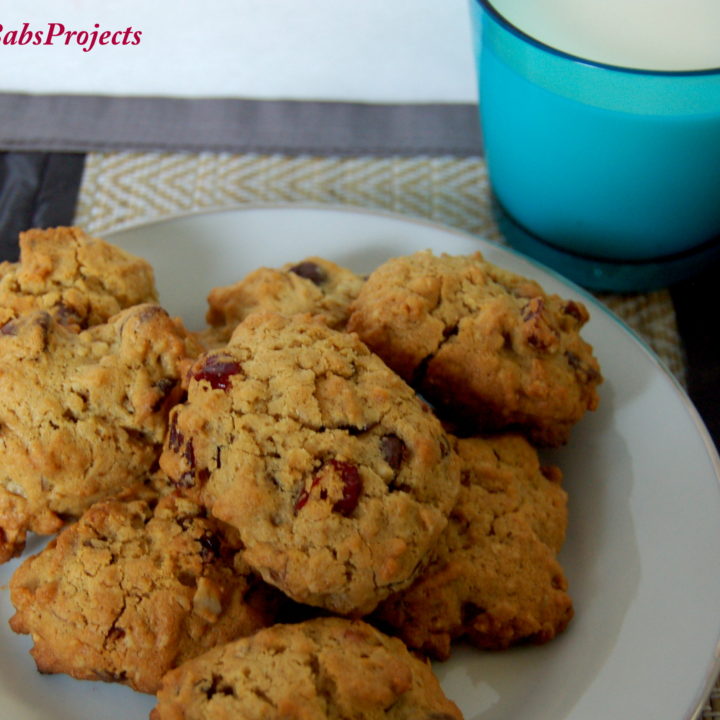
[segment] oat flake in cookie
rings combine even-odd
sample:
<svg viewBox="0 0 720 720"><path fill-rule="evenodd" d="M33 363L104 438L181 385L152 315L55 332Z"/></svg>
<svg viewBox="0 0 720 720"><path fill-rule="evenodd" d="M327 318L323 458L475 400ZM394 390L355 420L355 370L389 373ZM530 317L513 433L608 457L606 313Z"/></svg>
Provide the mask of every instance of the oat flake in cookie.
<svg viewBox="0 0 720 720"><path fill-rule="evenodd" d="M461 491L447 527L436 547L433 560L418 580L408 589L391 597L379 607L376 618L389 626L410 646L439 659L448 659L452 641L463 637L483 649L502 649L521 642L547 643L565 628L573 615L572 601L567 591L568 582L556 557L564 541L567 521L567 497L561 486L561 471L555 466L541 467L536 450L520 435L504 435L495 437L458 439L456 448L461 461Z"/></svg>
<svg viewBox="0 0 720 720"><path fill-rule="evenodd" d="M474 432L514 428L522 430L538 445L557 446L567 442L572 426L599 403L596 387L602 379L592 348L578 334L589 317L583 304L545 293L537 283L485 262L479 253L469 256L435 256L428 250L388 261L371 274L351 308L348 331L354 331L397 372L454 421L462 418Z"/></svg>
<svg viewBox="0 0 720 720"><path fill-rule="evenodd" d="M9 590L16 612L9 622L14 631L32 634L34 645L31 652L41 673L65 673L78 679L122 682L141 692L155 693L166 671L217 645L252 633L273 622L280 594L257 578L241 559L239 539L235 530L205 515L203 509L188 500L167 495L158 501L131 497L97 502L38 554L25 560L12 577Z"/></svg>
<svg viewBox="0 0 720 720"><path fill-rule="evenodd" d="M203 355L191 368L187 402L173 410L161 465L178 487L204 501L216 517L237 527L247 548L245 557L263 576L297 601L345 614L366 614L385 596L409 584L420 570L428 552L445 526L459 488L457 459L440 424L403 381L353 335L332 330L323 323L304 316L288 318L275 314L254 314L238 326L227 348Z"/></svg>
<svg viewBox="0 0 720 720"><path fill-rule="evenodd" d="M146 261L100 239L89 236L82 229L75 227L59 227L47 229L34 229L20 233L20 263L0 262L0 325L22 314L37 309L47 310L60 324L75 331L106 322L111 316L132 305L157 301L153 270Z"/></svg>
<svg viewBox="0 0 720 720"><path fill-rule="evenodd" d="M76 519L89 505L137 482L157 463L166 431L169 407L181 397L180 382L194 352L186 332L157 305L145 304L125 310L105 323L76 334L56 322L45 310L33 311L0 327L0 553L0 561L6 561L23 550L27 530L42 534L55 534L66 521Z"/></svg>
<svg viewBox="0 0 720 720"><path fill-rule="evenodd" d="M325 618L292 625L279 625L260 631L255 635L213 650L168 673L158 694L158 704L151 714L151 720L312 720L461 720L462 715L456 705L445 696L429 665L412 656L399 640L387 637L365 623L338 618Z"/></svg>

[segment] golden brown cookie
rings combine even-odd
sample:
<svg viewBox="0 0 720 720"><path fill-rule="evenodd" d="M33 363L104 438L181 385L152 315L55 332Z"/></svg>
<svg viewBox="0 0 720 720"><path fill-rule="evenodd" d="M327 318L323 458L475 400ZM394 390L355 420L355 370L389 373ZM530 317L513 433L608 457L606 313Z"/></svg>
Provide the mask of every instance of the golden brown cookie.
<svg viewBox="0 0 720 720"><path fill-rule="evenodd" d="M591 347L579 335L589 316L583 304L545 293L538 284L485 262L479 253L469 256L436 256L426 251L388 261L372 273L352 305L347 330L357 332L363 341L444 414L467 422L475 432L519 428L538 444L556 446L567 441L572 426L599 403L596 388L602 377Z"/></svg>
<svg viewBox="0 0 720 720"><path fill-rule="evenodd" d="M25 560L15 572L10 583L11 600L17 611L9 622L14 632L31 634L34 644L31 653L41 673L65 673L77 679L121 682L141 692L155 693L165 672L215 646L252 633L274 621L280 595L253 574L241 558L241 545L235 530L207 516L202 508L188 500L168 495L158 501L128 498L102 501L89 508L77 523L65 529L38 554Z"/></svg>
<svg viewBox="0 0 720 720"><path fill-rule="evenodd" d="M450 656L452 641L463 636L480 648L501 649L520 642L543 643L553 638L566 627L573 614L572 601L567 592L567 581L556 556L564 541L567 518L567 498L561 484L561 472L556 466L541 467L536 450L520 435L505 435L496 437L458 439L456 444L461 463L461 490L447 528L434 551L434 558L421 577L408 589L391 597L380 606L375 617L390 627L410 646L439 659Z"/></svg>
<svg viewBox="0 0 720 720"><path fill-rule="evenodd" d="M20 263L0 262L0 325L26 312L37 309L45 309L62 325L76 331L107 321L111 316L132 305L157 301L153 270L148 263L103 240L89 236L78 227L59 227L42 230L34 229L20 233Z"/></svg>
<svg viewBox="0 0 720 720"><path fill-rule="evenodd" d="M381 598L410 583L419 571L429 550L446 524L459 487L456 458L441 424L408 386L353 335L336 331L310 317L255 313L239 325L226 348L203 355L191 368L187 402L173 410L161 465L177 486L201 499L215 516L237 527L247 548L245 558L254 568L298 602L319 606L343 614L369 613Z"/></svg>
<svg viewBox="0 0 720 720"><path fill-rule="evenodd" d="M0 563L21 552L28 530L43 534L56 533L66 521L77 518L91 503L109 496L143 478L157 462L164 439L170 407L182 397L181 381L194 351L185 331L158 305L143 304L124 310L105 324L97 325L79 333L70 332L45 311L35 310L3 325L0 329L0 495Z"/></svg>
<svg viewBox="0 0 720 720"><path fill-rule="evenodd" d="M207 320L211 327L206 334L210 346L215 347L228 340L235 327L251 313L266 311L289 315L308 313L321 318L331 327L342 330L347 320L349 303L357 296L364 279L347 269L321 257L309 257L297 263L289 263L278 269L263 267L256 269L240 281L229 286L214 288L208 296Z"/></svg>
<svg viewBox="0 0 720 720"><path fill-rule="evenodd" d="M429 665L412 656L399 640L387 637L365 623L337 618L326 618L293 625L277 625L207 653L170 672L164 679L151 720L287 720L451 720L463 720L456 705L445 696Z"/></svg>

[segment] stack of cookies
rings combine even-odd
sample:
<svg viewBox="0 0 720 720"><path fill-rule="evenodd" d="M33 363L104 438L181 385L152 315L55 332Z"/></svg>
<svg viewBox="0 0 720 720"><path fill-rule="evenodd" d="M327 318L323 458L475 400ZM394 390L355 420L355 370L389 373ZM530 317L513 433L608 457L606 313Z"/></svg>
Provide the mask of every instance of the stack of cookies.
<svg viewBox="0 0 720 720"><path fill-rule="evenodd" d="M586 411L596 409L601 374L591 348L579 335L589 316L582 304L546 294L536 283L493 266L479 255L453 257L425 252L389 260L366 278L317 256L274 269L259 268L233 285L211 290L205 331L190 333L158 305L151 268L145 262L71 227L23 234L20 263L0 265L0 453L5 471L0 484L0 561L22 553L27 532L58 535L39 553L24 560L11 580L12 629L33 635L32 654L40 671L123 683L158 697L153 719L381 718L451 720L462 716L440 687L426 659L445 660L459 641L487 650L550 640L567 627L574 611L558 558L567 522L567 500L559 468L541 465L537 447L563 445Z"/></svg>

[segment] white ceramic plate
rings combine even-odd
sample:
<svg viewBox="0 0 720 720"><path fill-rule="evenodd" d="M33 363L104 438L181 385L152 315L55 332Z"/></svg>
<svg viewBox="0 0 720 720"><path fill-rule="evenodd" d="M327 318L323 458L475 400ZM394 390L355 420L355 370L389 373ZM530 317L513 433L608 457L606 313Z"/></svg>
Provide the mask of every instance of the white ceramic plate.
<svg viewBox="0 0 720 720"><path fill-rule="evenodd" d="M276 206L198 214L128 229L106 238L149 260L155 268L161 300L171 313L181 315L194 330L202 327L207 292L214 286L229 284L261 264L274 266L317 253L365 274L386 258L426 248L460 255L480 249L490 261L537 279L547 290L584 301L593 315L584 335L594 345L607 381L601 386L601 406L576 427L570 444L550 455L564 470L570 501L569 534L561 558L569 578L577 614L566 633L548 645L492 654L462 648L447 663L436 666L447 694L459 704L467 720L507 720L526 716L538 720L599 720L648 717L657 720L683 720L696 717L718 670L718 640L720 636L720 465L712 443L687 397L646 347L589 295L505 249L441 226L392 215L338 208ZM6 588L0 596L0 717L10 720L134 720L146 717L155 700L119 686L75 681L63 676L39 676L28 653L30 639L12 635L5 622L12 612ZM16 561L0 568L0 585L6 586Z"/></svg>

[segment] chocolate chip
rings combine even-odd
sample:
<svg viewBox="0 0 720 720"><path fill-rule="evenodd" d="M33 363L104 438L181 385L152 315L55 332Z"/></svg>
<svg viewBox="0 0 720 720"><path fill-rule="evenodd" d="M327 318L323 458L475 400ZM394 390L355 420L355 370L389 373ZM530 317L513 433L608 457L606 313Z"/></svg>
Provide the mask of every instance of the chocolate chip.
<svg viewBox="0 0 720 720"><path fill-rule="evenodd" d="M304 261L290 268L290 271L301 277L309 280L316 285L320 285L327 280L327 274L320 266L310 261Z"/></svg>
<svg viewBox="0 0 720 720"><path fill-rule="evenodd" d="M394 434L389 434L383 436L380 440L380 448L383 458L393 470L397 471L401 466L407 453L407 448L403 440Z"/></svg>

